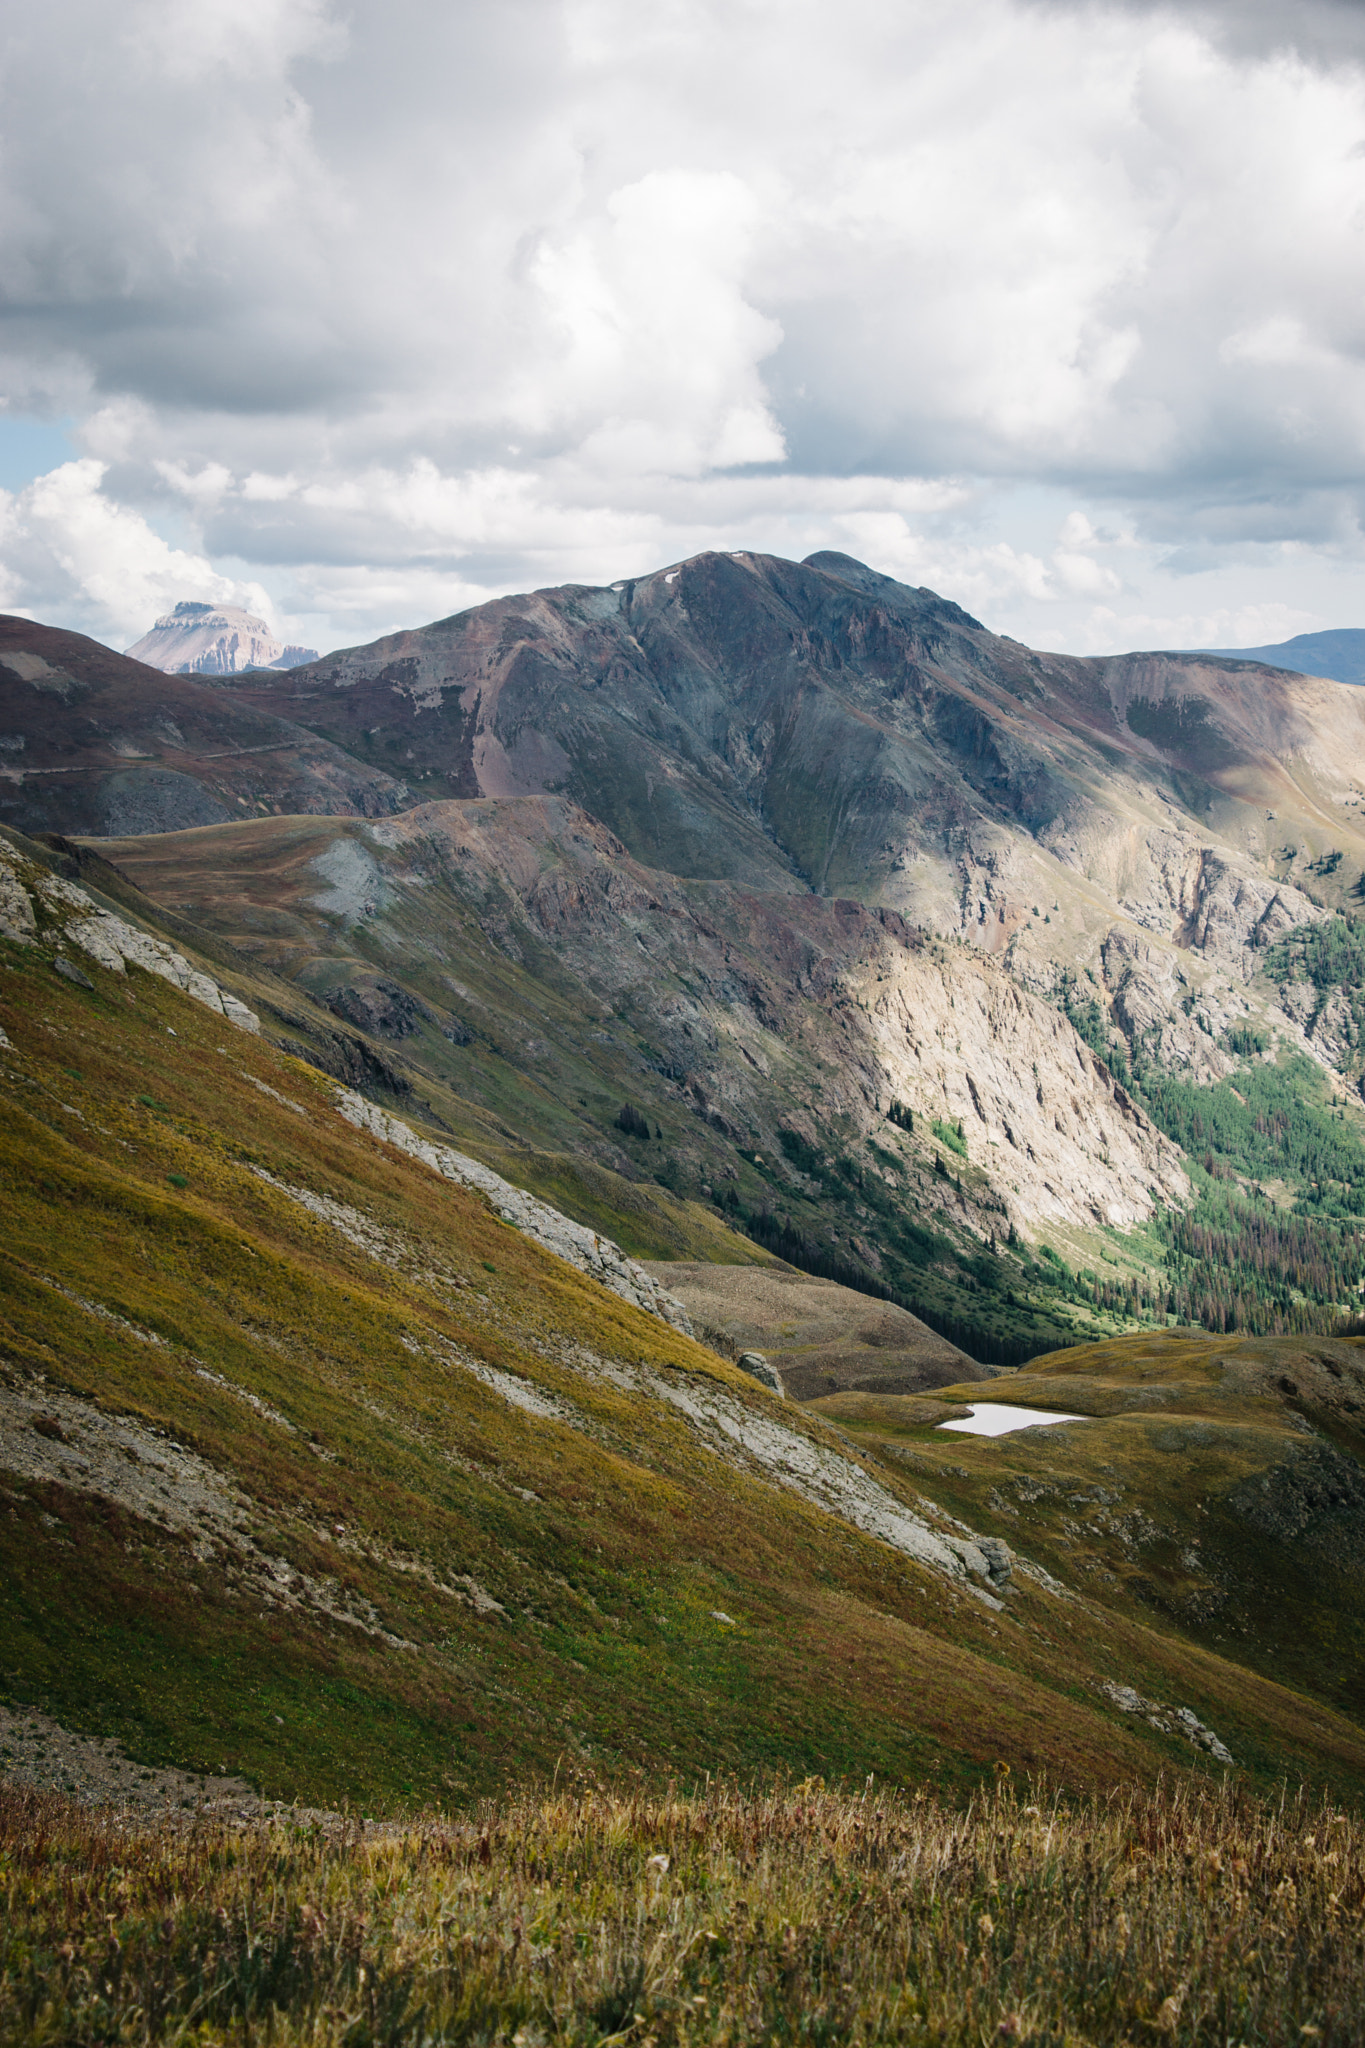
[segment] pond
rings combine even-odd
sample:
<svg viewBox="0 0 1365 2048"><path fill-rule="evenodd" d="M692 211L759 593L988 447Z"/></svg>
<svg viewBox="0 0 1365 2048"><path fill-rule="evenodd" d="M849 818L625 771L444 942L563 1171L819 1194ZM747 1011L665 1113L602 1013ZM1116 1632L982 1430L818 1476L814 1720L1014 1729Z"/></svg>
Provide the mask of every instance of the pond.
<svg viewBox="0 0 1365 2048"><path fill-rule="evenodd" d="M1002 1403L971 1403L972 1412L968 1418L947 1421L937 1426L941 1429L988 1436L996 1436L1037 1426L1088 1419L1082 1416L1054 1411L1046 1411Z"/></svg>

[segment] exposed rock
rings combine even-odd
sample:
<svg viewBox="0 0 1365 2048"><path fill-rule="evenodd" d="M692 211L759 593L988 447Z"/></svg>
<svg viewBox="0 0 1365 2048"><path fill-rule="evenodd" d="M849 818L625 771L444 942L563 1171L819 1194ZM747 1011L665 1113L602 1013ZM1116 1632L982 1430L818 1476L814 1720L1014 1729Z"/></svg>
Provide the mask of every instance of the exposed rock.
<svg viewBox="0 0 1365 2048"><path fill-rule="evenodd" d="M1226 858L1208 848L1203 849L1182 893L1181 908L1184 918L1181 942L1216 958L1224 967L1237 967L1246 975L1253 970L1249 956L1299 926L1326 915L1297 889L1279 886L1263 876L1236 870Z"/></svg>
<svg viewBox="0 0 1365 2048"><path fill-rule="evenodd" d="M93 1737L69 1729L35 1708L11 1709L0 1705L0 1775L11 1783L62 1794L86 1803L150 1815L180 1812L255 1817L271 1809L244 1779L224 1773L210 1775L166 1767L148 1767L129 1758L118 1739Z"/></svg>
<svg viewBox="0 0 1365 2048"><path fill-rule="evenodd" d="M259 1019L252 1010L164 941L99 907L87 891L61 877L28 866L8 843L0 839L0 899L16 935L26 940L36 933L33 896L37 896L64 941L74 945L108 971L122 976L130 964L163 978L242 1029L259 1032ZM84 972L59 956L53 962L56 972L88 989L94 986Z"/></svg>
<svg viewBox="0 0 1365 2048"><path fill-rule="evenodd" d="M151 766L113 773L103 779L99 794L99 824L102 834L113 837L178 831L225 822L231 814L225 804L194 776L166 768Z"/></svg>
<svg viewBox="0 0 1365 2048"><path fill-rule="evenodd" d="M777 1393L780 1398L785 1398L785 1390L781 1376L761 1353L749 1349L739 1353L736 1362L740 1368L760 1383Z"/></svg>
<svg viewBox="0 0 1365 2048"><path fill-rule="evenodd" d="M183 1536L201 1562L216 1562L224 1579L249 1588L261 1605L310 1610L398 1646L401 1640L384 1629L371 1603L351 1594L338 1580L309 1575L258 1545L251 1530L258 1504L199 1455L129 1416L108 1415L90 1403L49 1387L0 1388L0 1468L25 1480L57 1484L69 1490L111 1501L155 1528Z"/></svg>
<svg viewBox="0 0 1365 2048"><path fill-rule="evenodd" d="M1007 1587L1012 1577L1014 1558L1009 1546L1001 1539L974 1534L970 1537L949 1535L943 1539L961 1558L968 1571L991 1586L993 1590L1000 1591Z"/></svg>
<svg viewBox="0 0 1365 2048"><path fill-rule="evenodd" d="M632 1373L614 1372L618 1381L646 1388L683 1412L720 1455L740 1468L758 1469L766 1478L961 1583L994 1609L1001 1605L985 1587L994 1584L992 1561L975 1537L965 1539L934 1526L914 1512L859 1463L833 1448L789 1427L778 1410L761 1413L742 1405L721 1387L641 1368Z"/></svg>
<svg viewBox="0 0 1365 2048"><path fill-rule="evenodd" d="M1193 990L1174 950L1148 942L1119 926L1110 930L1101 949L1103 977L1110 992L1113 1018L1133 1046L1140 1045L1167 1070L1183 1070L1199 1084L1210 1084L1224 1078L1236 1064L1218 1042L1224 1030L1244 1014L1244 1006L1234 1007L1205 988Z"/></svg>
<svg viewBox="0 0 1365 2048"><path fill-rule="evenodd" d="M317 650L280 643L265 621L239 608L184 601L156 620L151 630L127 650L129 657L166 672L229 675L253 669L287 670L317 659Z"/></svg>
<svg viewBox="0 0 1365 2048"><path fill-rule="evenodd" d="M485 1193L497 1214L576 1268L598 1280L625 1299L691 1336L692 1323L682 1304L664 1291L644 1267L626 1256L617 1245L509 1183L481 1163L447 1146L421 1138L408 1124L344 1088L337 1093L340 1112L353 1125L421 1160L441 1176Z"/></svg>
<svg viewBox="0 0 1365 2048"><path fill-rule="evenodd" d="M1218 1736L1203 1724L1190 1708L1168 1708L1161 1703L1141 1696L1132 1688L1114 1681L1104 1681L1100 1688L1122 1712L1140 1714L1158 1732L1181 1735L1220 1762L1231 1765L1235 1760Z"/></svg>
<svg viewBox="0 0 1365 2048"><path fill-rule="evenodd" d="M20 877L18 864L5 842L0 841L0 936L20 944L28 944L35 936L35 918L32 900Z"/></svg>
<svg viewBox="0 0 1365 2048"><path fill-rule="evenodd" d="M1018 985L999 965L969 955L916 949L889 956L875 990L869 987L870 1024L890 1095L932 1116L963 1126L969 1159L984 1168L1023 1227L1033 1229L1043 1220L1128 1227L1152 1214L1154 1189L1167 1202L1182 1204L1190 1195L1178 1148L1153 1126L1054 1008Z"/></svg>
<svg viewBox="0 0 1365 2048"><path fill-rule="evenodd" d="M425 1007L407 991L391 980L380 978L364 985L349 984L327 996L328 1007L337 1015L359 1028L378 1036L395 1040L411 1036L416 1030L420 1018L426 1014Z"/></svg>

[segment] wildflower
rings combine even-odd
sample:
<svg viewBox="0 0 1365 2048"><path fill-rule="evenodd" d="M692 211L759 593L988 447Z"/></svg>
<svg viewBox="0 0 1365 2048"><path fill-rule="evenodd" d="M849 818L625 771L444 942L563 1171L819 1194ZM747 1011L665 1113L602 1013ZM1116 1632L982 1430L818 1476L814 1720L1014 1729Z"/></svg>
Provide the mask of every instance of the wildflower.
<svg viewBox="0 0 1365 2048"><path fill-rule="evenodd" d="M983 1913L978 1920L978 1934L983 1942L993 1936L995 1929L993 1920L989 1914Z"/></svg>
<svg viewBox="0 0 1365 2048"><path fill-rule="evenodd" d="M1004 2040L1017 2040L1023 2036L1023 2022L1020 2014L1012 2013L1002 2017L997 2028L997 2036Z"/></svg>
<svg viewBox="0 0 1365 2048"><path fill-rule="evenodd" d="M656 1871L662 1875L667 1873L670 1867L670 1857L664 1853L658 1853L649 1857L646 1868Z"/></svg>

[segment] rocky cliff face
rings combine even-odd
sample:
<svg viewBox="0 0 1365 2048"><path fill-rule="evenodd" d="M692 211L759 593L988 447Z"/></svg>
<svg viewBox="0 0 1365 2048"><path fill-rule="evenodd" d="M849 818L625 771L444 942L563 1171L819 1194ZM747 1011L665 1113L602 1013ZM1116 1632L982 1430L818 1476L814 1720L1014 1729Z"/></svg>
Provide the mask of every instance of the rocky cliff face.
<svg viewBox="0 0 1365 2048"><path fill-rule="evenodd" d="M240 609L185 601L155 621L153 628L127 651L130 657L162 671L216 676L237 674L253 669L289 669L317 659L316 649L281 643L263 620Z"/></svg>
<svg viewBox="0 0 1365 2048"><path fill-rule="evenodd" d="M866 980L863 991L882 1071L891 1094L961 1128L968 1151L1006 1195L1011 1213L1031 1226L1059 1222L1127 1228L1151 1215L1154 1204L1182 1203L1190 1193L1177 1148L1154 1128L1056 1010L1013 981L1001 968L945 948L879 957L876 983Z"/></svg>

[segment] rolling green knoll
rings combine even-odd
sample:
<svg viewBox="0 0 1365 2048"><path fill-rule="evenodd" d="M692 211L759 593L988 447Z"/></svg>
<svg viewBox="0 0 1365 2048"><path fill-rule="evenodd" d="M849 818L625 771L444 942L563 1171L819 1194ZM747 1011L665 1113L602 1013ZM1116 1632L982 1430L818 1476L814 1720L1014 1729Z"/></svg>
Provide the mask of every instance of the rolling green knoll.
<svg viewBox="0 0 1365 2048"><path fill-rule="evenodd" d="M1156 1617L1161 1625L1358 1717L1365 1699L1365 1340L1223 1336L1143 1333L1042 1358L985 1395L1031 1407L1081 1413L1087 1421L992 1439L934 1433L934 1407L982 1398L982 1388L964 1386L918 1397L913 1405L843 1394L815 1405L891 1462L914 1472L975 1525L1001 1535L1113 1610Z"/></svg>
<svg viewBox="0 0 1365 2048"><path fill-rule="evenodd" d="M1097 1690L1105 1677L1192 1707L1254 1773L1365 1788L1365 1737L1345 1718L1114 1606L1058 1599L1025 1577L999 1612L789 1489L763 1467L726 1461L640 1373L717 1394L803 1442L838 1449L824 1422L771 1398L724 1362L540 1251L471 1196L340 1120L331 1082L147 975L92 972L92 990L58 978L42 944L3 947L0 1149L1 1392L12 1440L48 1460L45 1477L8 1471L0 1523L0 1686L77 1729L120 1736L136 1758L241 1773L272 1794L383 1806L468 1799L514 1775L549 1775L562 1757L609 1776L767 1767L967 1785L1002 1761L1082 1786L1145 1777L1192 1754L1180 1739L1132 1723ZM926 1482L886 1466L883 1487L912 1508ZM122 1431L95 1484L81 1477L108 1432Z"/></svg>

